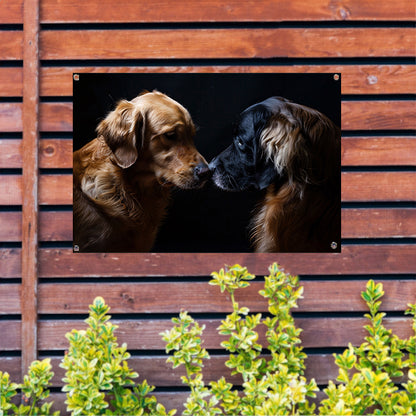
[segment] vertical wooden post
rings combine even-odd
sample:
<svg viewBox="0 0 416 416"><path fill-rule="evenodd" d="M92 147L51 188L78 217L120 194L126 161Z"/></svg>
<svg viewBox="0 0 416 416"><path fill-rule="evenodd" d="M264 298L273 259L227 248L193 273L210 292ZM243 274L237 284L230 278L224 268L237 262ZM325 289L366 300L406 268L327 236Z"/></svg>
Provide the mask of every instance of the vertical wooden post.
<svg viewBox="0 0 416 416"><path fill-rule="evenodd" d="M23 184L22 189L23 195L22 218L22 289L21 293L22 315L22 374L26 373L30 363L37 358L37 280L38 258L38 165L39 111L39 0L24 0L23 29L23 141L22 145L23 159Z"/></svg>

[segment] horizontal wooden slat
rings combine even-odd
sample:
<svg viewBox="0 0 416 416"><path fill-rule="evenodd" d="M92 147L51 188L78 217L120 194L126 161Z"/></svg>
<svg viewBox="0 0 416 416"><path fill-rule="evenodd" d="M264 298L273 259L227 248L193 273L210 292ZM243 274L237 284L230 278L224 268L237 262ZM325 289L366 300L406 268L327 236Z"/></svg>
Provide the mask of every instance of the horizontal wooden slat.
<svg viewBox="0 0 416 416"><path fill-rule="evenodd" d="M0 132L22 132L22 104L13 102L11 103L0 103Z"/></svg>
<svg viewBox="0 0 416 416"><path fill-rule="evenodd" d="M0 334L7 334L7 336L0 336L0 351L4 352L5 351L19 351L21 348L21 321L15 320L0 320Z"/></svg>
<svg viewBox="0 0 416 416"><path fill-rule="evenodd" d="M342 166L411 166L415 165L416 150L416 137L342 137L342 155L341 162ZM40 144L39 163L41 168L72 168L72 139L41 139ZM0 168L22 168L21 140L17 139L8 139L4 140L0 139Z"/></svg>
<svg viewBox="0 0 416 416"><path fill-rule="evenodd" d="M176 1L174 7L168 2L153 3L152 7L145 3L128 0L119 1L116 8L112 0L93 0L84 5L81 14L77 3L69 0L61 1L58 4L52 0L44 0L41 4L41 21L45 23L68 22L92 22L96 23L113 22L242 22L332 20L412 20L414 16L414 8L409 0L400 0L392 8L383 3L375 5L373 1L348 0L341 3L332 3L325 0L315 0L309 3L303 0L293 1L262 0L243 2L236 0L228 0L224 2L217 0L200 0L189 2L185 0Z"/></svg>
<svg viewBox="0 0 416 416"><path fill-rule="evenodd" d="M0 97L22 97L23 91L23 69L20 67L0 67ZM7 3L5 2L0 2L0 5Z"/></svg>
<svg viewBox="0 0 416 416"><path fill-rule="evenodd" d="M345 101L341 103L342 130L366 130L371 129L375 130L379 129L384 130L413 129L416 112L416 102L410 101ZM52 132L68 132L72 131L72 103L43 103L40 107L40 127L41 131ZM18 103L0 103L0 123L2 132L20 132L22 128L21 112L22 104Z"/></svg>
<svg viewBox="0 0 416 416"><path fill-rule="evenodd" d="M72 139L40 139L39 158L39 168L72 168ZM22 141L19 139L0 139L0 168L22 168Z"/></svg>
<svg viewBox="0 0 416 416"><path fill-rule="evenodd" d="M1 38L0 47L0 60L8 60L13 61L18 60L22 60L23 56L23 31L8 31L0 30L0 40Z"/></svg>
<svg viewBox="0 0 416 416"><path fill-rule="evenodd" d="M73 72L86 73L206 73L296 73L342 73L341 94L385 94L416 93L416 74L415 65L294 65L292 66L191 66L172 67L168 66L132 67L127 66L73 67L47 67L41 68L40 90L42 96L72 96L72 76Z"/></svg>
<svg viewBox="0 0 416 416"><path fill-rule="evenodd" d="M72 175L43 175L40 177L39 190L39 203L42 205L68 205L72 204ZM5 175L0 182L0 192L4 192L4 194L0 196L0 205L21 205L22 201L22 185L21 176L17 175Z"/></svg>
<svg viewBox="0 0 416 416"><path fill-rule="evenodd" d="M41 4L41 23L66 23L75 22L79 23L136 22L148 23L153 22L244 22L330 20L352 20L365 21L410 20L414 18L414 4L409 0L399 0L391 8L391 4L382 2L375 5L374 1L352 0L345 1L341 4L335 3L330 3L326 0L315 0L309 3L303 0L293 1L259 0L255 2L243 2L236 0L229 0L225 3L217 0L206 1L202 0L190 2L184 0L176 1L173 8L169 2L153 3L153 8L145 3L127 0L119 1L115 8L113 0L93 0L83 5L81 14L79 4L70 0L57 2L53 0L43 0ZM0 2L0 23L22 23L23 5L23 0L9 0L5 2Z"/></svg>
<svg viewBox="0 0 416 416"><path fill-rule="evenodd" d="M409 238L416 237L416 209L408 208L372 208L364 209L342 209L342 238ZM72 225L73 219L72 212L50 211L40 212L40 224L39 235L40 241L72 241ZM21 212L0 212L0 241L5 242L17 242L21 241Z"/></svg>
<svg viewBox="0 0 416 416"><path fill-rule="evenodd" d="M384 56L407 57L413 56L414 50L415 31L411 28L356 28L334 29L325 28L303 29L281 29L180 29L106 30L57 30L43 31L40 36L40 57L45 60L66 59L149 59L228 58L319 57L380 57Z"/></svg>
<svg viewBox="0 0 416 416"><path fill-rule="evenodd" d="M342 209L342 225L341 229L343 238L383 238L416 237L416 209L402 209L399 208L395 209Z"/></svg>
<svg viewBox="0 0 416 416"><path fill-rule="evenodd" d="M21 284L2 284L0 287L0 304L1 306L0 311L0 315L21 314L21 302L20 298L21 294Z"/></svg>
<svg viewBox="0 0 416 416"><path fill-rule="evenodd" d="M416 182L416 172L411 171L409 172L346 172L342 173L342 200L350 202L353 201L416 201L416 188L414 185Z"/></svg>
<svg viewBox="0 0 416 416"><path fill-rule="evenodd" d="M303 329L301 336L303 348L346 347L350 341L354 345L359 345L364 341L364 337L368 334L363 326L369 323L366 318L295 318L296 326ZM124 321L114 320L113 322L119 326L116 333L120 344L127 343L129 350L163 350L166 345L159 334L173 326L170 320L157 320L153 320L132 321L134 320ZM85 324L79 321L39 321L39 350L64 350L68 348L68 341L64 336L74 328L85 329ZM208 349L222 349L220 343L227 338L219 335L217 329L222 320L210 320L198 319L198 323L206 326L203 337L204 341L204 347ZM382 321L386 327L402 338L407 338L412 335L411 318L386 318ZM265 344L265 325L258 328L260 344Z"/></svg>
<svg viewBox="0 0 416 416"><path fill-rule="evenodd" d="M391 245L387 244L379 245L343 245L341 253L321 254L303 254L291 253L269 254L232 253L228 254L196 254L192 253L178 254L149 253L143 254L88 254L74 253L69 249L40 249L39 277L106 277L157 276L207 276L213 271L218 270L226 265L231 265L237 263L247 266L251 272L260 275L266 274L270 264L277 262L293 274L319 275L366 274L413 274L415 270L414 251L414 245L400 244ZM21 249L0 249L0 278L20 277L21 271Z"/></svg>
<svg viewBox="0 0 416 416"><path fill-rule="evenodd" d="M182 382L180 377L186 373L183 367L172 369L172 364L166 362L168 355L155 355L153 356L131 357L127 362L130 368L139 374L138 381L146 379L149 384L161 387L168 387L181 386ZM333 354L309 354L305 361L305 376L308 380L314 378L318 385L326 385L330 379L335 382L338 375L339 368L335 365ZM204 360L203 374L205 383L218 380L223 376L234 385L242 385L242 379L239 375L231 376L231 371L224 365L229 356L221 355L212 355L209 360ZM15 370L20 368L20 357L0 357L0 368L9 373L10 377L13 382L20 382L21 375ZM62 387L65 374L65 370L59 367L63 357L50 357L54 376L51 380L52 387ZM267 356L262 356L267 359Z"/></svg>
<svg viewBox="0 0 416 416"><path fill-rule="evenodd" d="M296 326L303 329L301 334L302 344L304 348L346 347L350 341L354 345L360 345L363 341L366 334L364 327L369 321L364 318L295 318ZM112 322L118 326L116 335L120 344L127 343L129 350L164 350L165 344L161 338L160 333L172 327L171 320L134 320L122 321L114 319ZM39 325L39 337L38 350L43 351L64 350L68 349L68 341L64 335L74 329L85 329L85 325L82 321L72 320L40 320ZM9 336L0 338L0 351L13 351L20 350L21 334L20 321L0 321L0 332ZM226 338L218 336L217 329L221 322L220 320L209 320L203 319L197 321L202 325L206 326L203 337L204 341L204 347L210 349L221 349L220 343ZM385 318L383 324L403 339L412 336L411 317L401 318ZM260 343L265 343L264 334L266 329L262 325L259 329Z"/></svg>
<svg viewBox="0 0 416 416"><path fill-rule="evenodd" d="M229 296L221 295L218 287L212 286L206 282L178 283L99 283L83 283L81 291L79 283L55 284L40 284L39 289L39 297L38 301L40 314L52 314L64 312L71 314L83 313L88 310L88 306L99 293L111 307L112 313L176 313L179 305L181 309L194 313L229 313L233 311ZM302 281L301 284L304 288L304 298L299 301L299 312L354 312L367 310L365 303L361 298L361 291L365 290L366 281L318 281ZM383 310L387 311L392 310L396 311L405 310L408 303L416 303L416 281L400 280L383 282L385 293L383 300ZM242 305L246 306L252 311L267 311L267 301L259 295L259 291L264 287L264 282L252 282L249 288L236 292L236 300ZM343 301L348 298L348 302Z"/></svg>
<svg viewBox="0 0 416 416"><path fill-rule="evenodd" d="M342 103L342 130L357 130L380 129L384 130L407 129L415 129L416 107L416 101L376 101L372 102L364 101L346 101Z"/></svg>
<svg viewBox="0 0 416 416"><path fill-rule="evenodd" d="M341 162L343 166L414 166L416 163L416 137L342 137L342 155Z"/></svg>

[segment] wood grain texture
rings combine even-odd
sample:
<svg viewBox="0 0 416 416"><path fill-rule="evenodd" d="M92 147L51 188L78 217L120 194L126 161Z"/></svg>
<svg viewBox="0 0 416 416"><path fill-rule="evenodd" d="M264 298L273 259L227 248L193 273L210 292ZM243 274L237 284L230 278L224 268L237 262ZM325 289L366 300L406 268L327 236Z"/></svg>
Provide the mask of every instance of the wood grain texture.
<svg viewBox="0 0 416 416"><path fill-rule="evenodd" d="M283 28L281 29L181 29L105 30L51 30L41 32L41 59L47 60L86 59L147 59L230 58L319 57L380 57L384 56L409 57L414 55L415 30L411 28L355 28L335 29L323 28L291 29Z"/></svg>
<svg viewBox="0 0 416 416"><path fill-rule="evenodd" d="M23 69L20 67L0 67L0 97L21 97L23 94ZM5 2L0 2L0 5L7 3Z"/></svg>
<svg viewBox="0 0 416 416"><path fill-rule="evenodd" d="M72 96L72 76L73 72L86 73L342 73L341 94L385 94L416 93L416 73L414 65L317 65L269 66L249 66L144 66L137 67L127 66L73 67L45 67L41 69L40 87L42 96ZM1 82L1 67L0 69L0 86ZM4 72L10 69L5 68Z"/></svg>
<svg viewBox="0 0 416 416"><path fill-rule="evenodd" d="M128 361L129 367L134 371L140 374L140 380L146 379L150 385L156 385L159 387L170 387L181 386L181 376L185 375L185 371L183 367L172 369L172 364L166 362L168 355L151 355L153 356L131 357ZM310 354L305 360L305 377L308 379L314 378L318 385L322 385L327 384L329 380L335 380L337 378L339 369L334 362L334 358L332 354ZM203 375L205 383L218 380L224 375L226 380L234 385L242 385L242 379L240 375L232 376L230 370L224 365L229 356L221 355L212 355L209 360L204 361ZM20 357L12 357L4 358L0 357L0 368L10 373L10 378L16 382L20 381L20 375L16 373L14 368L20 361ZM62 379L65 375L65 370L59 367L63 357L50 356L53 370L55 374L51 381L52 387L63 387ZM268 359L268 355L262 355L262 357Z"/></svg>
<svg viewBox="0 0 416 416"><path fill-rule="evenodd" d="M86 254L74 253L68 249L40 249L40 277L56 278L69 277L87 277L91 278L106 277L197 276L209 276L212 271L218 270L226 265L231 265L237 263L247 266L252 273L264 276L273 262L277 262L289 272L293 274L306 275L323 275L390 274L394 275L405 274L415 274L414 246L410 244L383 244L381 245L345 245L340 254L299 254L291 253L269 254L243 254L239 253L223 254L163 254L159 253L135 254ZM21 277L21 250L16 248L1 248L0 253L0 279Z"/></svg>
<svg viewBox="0 0 416 416"><path fill-rule="evenodd" d="M414 166L416 162L416 137L342 137L342 153L341 162L343 166Z"/></svg>
<svg viewBox="0 0 416 416"><path fill-rule="evenodd" d="M342 191L342 201L346 202L369 201L377 202L386 201L396 202L401 201L416 201L416 191L414 185L416 178L416 172L410 171L403 172L346 172L342 173L341 191ZM39 190L39 203L42 205L72 205L72 175L60 174L45 174L40 177ZM0 205L22 205L22 188L21 175L4 175L0 184Z"/></svg>
<svg viewBox="0 0 416 416"><path fill-rule="evenodd" d="M96 282L98 283L83 283L81 291L79 283L47 284L40 284L39 289L39 314L54 314L64 312L68 314L80 314L85 313L97 294L103 297L111 308L111 313L131 313L148 314L163 313L174 314L178 312L178 308L193 313L232 313L232 306L228 295L221 295L218 287L209 285L208 282L201 282L113 283ZM366 281L321 281L317 282L304 280L300 282L304 289L303 299L299 300L297 312L365 312L367 308L365 303L361 298L361 292L365 290ZM383 311L405 311L408 304L416 302L416 281L404 280L394 280L384 282ZM264 287L264 282L252 282L250 286L243 291L236 292L236 300L254 312L267 311L267 301L259 295L259 291ZM348 298L348 302L342 301Z"/></svg>
<svg viewBox="0 0 416 416"><path fill-rule="evenodd" d="M53 168L72 168L72 139L41 139L39 142L39 167L44 169ZM22 141L19 139L8 139L4 140L0 139L0 168L22 168Z"/></svg>
<svg viewBox="0 0 416 416"><path fill-rule="evenodd" d="M39 136L39 122L38 118L39 110L39 10L40 0L33 0L24 2L23 22L24 26L23 63L23 124L22 153L22 264L22 287L21 291L22 319L22 376L26 373L29 366L37 357L37 332L38 304L37 284L38 272L38 220L39 204L38 200L39 186L39 160L38 156Z"/></svg>
<svg viewBox="0 0 416 416"><path fill-rule="evenodd" d="M82 14L78 2L71 0L65 0L57 3L52 0L44 0L41 4L41 18L43 23L70 22L92 22L96 23L111 22L217 22L257 22L327 20L410 20L414 17L414 8L410 0L399 0L394 6L369 0L364 1L356 0L347 0L342 2L331 2L327 0L316 0L312 1L304 0L271 0L244 1L232 0L225 2L217 0L200 0L189 2L185 0L177 0L174 7L167 1L157 1L150 4L131 0L123 0L118 2L115 8L113 0L91 0L82 7Z"/></svg>
<svg viewBox="0 0 416 416"><path fill-rule="evenodd" d="M0 320L0 333L8 335L0 337L0 351L4 352L9 351L21 351L21 320L12 320L6 319L4 320ZM21 372L21 368L19 368L18 371Z"/></svg>
<svg viewBox="0 0 416 416"><path fill-rule="evenodd" d="M300 337L304 348L347 347L349 341L354 345L359 345L364 341L364 337L368 334L364 328L368 321L364 318L329 318L295 318L295 325L303 330ZM113 323L119 327L115 333L118 338L119 345L126 342L130 350L140 351L147 350L164 350L165 344L159 333L171 328L174 324L169 320L160 320L156 319L123 321L114 319ZM85 329L86 325L82 321L64 320L56 321L51 320L39 322L39 349L50 351L68 349L68 342L64 335L74 329ZM203 337L204 341L204 347L208 349L222 349L221 342L227 338L219 335L217 329L222 321L218 319L198 319L198 324L206 326ZM382 323L401 338L407 338L412 335L411 318L385 318ZM259 328L259 343L265 343L265 325Z"/></svg>
<svg viewBox="0 0 416 416"><path fill-rule="evenodd" d="M416 182L416 172L411 171L407 172L342 172L342 200L350 202L357 201L416 201L416 189L414 185Z"/></svg>
<svg viewBox="0 0 416 416"><path fill-rule="evenodd" d="M389 209L342 209L342 238L387 238L416 237L416 209L410 208L403 208Z"/></svg>
<svg viewBox="0 0 416 416"><path fill-rule="evenodd" d="M17 315L21 314L21 284L5 284L0 286L0 304L1 306L0 311L0 315L11 315L15 314Z"/></svg>
<svg viewBox="0 0 416 416"><path fill-rule="evenodd" d="M342 130L367 130L371 129L394 130L414 130L415 126L416 110L416 102L412 100L407 101L375 101L371 102L363 101L346 101L342 102Z"/></svg>
<svg viewBox="0 0 416 416"><path fill-rule="evenodd" d="M0 1L0 24L15 24L23 23L23 0L10 0L6 1Z"/></svg>
<svg viewBox="0 0 416 416"><path fill-rule="evenodd" d="M23 60L23 31L14 31L0 30L0 40L1 38L0 47L0 60L9 61ZM5 2L1 2L2 5Z"/></svg>

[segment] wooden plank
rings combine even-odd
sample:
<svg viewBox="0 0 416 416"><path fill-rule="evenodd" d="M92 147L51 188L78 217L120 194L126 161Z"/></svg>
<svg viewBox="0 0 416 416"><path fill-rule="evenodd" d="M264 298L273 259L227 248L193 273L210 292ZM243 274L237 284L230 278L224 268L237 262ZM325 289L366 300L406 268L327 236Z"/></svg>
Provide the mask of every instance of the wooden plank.
<svg viewBox="0 0 416 416"><path fill-rule="evenodd" d="M237 263L247 266L252 273L263 275L267 273L269 265L276 261L292 274L323 275L361 274L398 274L415 273L414 246L405 244L387 245L347 245L343 247L341 253L321 254L300 254L292 253L270 254L235 253L227 254L163 254L159 253L135 254L88 254L74 253L69 249L42 249L40 255L40 277L108 277L153 276L207 276L213 271L218 270L226 265L231 265ZM5 269L3 277L13 277L20 272L15 267L0 265L0 270ZM5 258L17 256L18 250L3 250Z"/></svg>
<svg viewBox="0 0 416 416"><path fill-rule="evenodd" d="M23 124L22 117L22 103L17 103L11 102L13 103L0 103L0 126L1 132L21 132Z"/></svg>
<svg viewBox="0 0 416 416"><path fill-rule="evenodd" d="M9 61L23 60L23 31L14 31L0 30L0 39L2 39L0 46L0 60Z"/></svg>
<svg viewBox="0 0 416 416"><path fill-rule="evenodd" d="M325 0L316 0L312 2L304 0L291 1L263 0L241 2L237 0L228 0L224 2L213 0L206 1L200 0L190 2L183 0L175 1L175 8L168 2L159 2L151 7L145 3L128 0L119 1L116 8L113 0L90 0L82 9L82 14L77 3L69 0L60 1L58 4L52 0L44 0L41 4L41 18L43 23L72 22L92 23L159 22L257 22L327 20L412 20L414 16L414 8L410 0L400 0L392 8L387 4L376 4L372 1L348 0L342 3L332 3Z"/></svg>
<svg viewBox="0 0 416 416"><path fill-rule="evenodd" d="M218 270L226 265L231 265L237 263L247 266L252 273L262 275L266 274L270 264L277 262L292 274L309 275L376 274L414 274L415 269L414 250L414 245L400 244L384 244L380 245L344 245L341 253L327 254L298 254L292 253L270 254L235 253L229 254L213 253L201 254L168 254L156 253L134 254L87 254L75 253L70 249L40 249L40 276L57 278L68 277L89 277L174 276L207 276L213 271ZM4 249L0 250L0 279L21 277L21 249Z"/></svg>
<svg viewBox="0 0 416 416"><path fill-rule="evenodd" d="M2 284L0 287L0 306L1 304L0 315L21 314L21 284Z"/></svg>
<svg viewBox="0 0 416 416"><path fill-rule="evenodd" d="M7 334L7 336L0 336L0 351L4 352L7 351L21 351L21 321L15 320L0 320L0 334ZM21 371L21 368L18 369Z"/></svg>
<svg viewBox="0 0 416 416"><path fill-rule="evenodd" d="M39 142L39 168L72 168L72 139L41 139ZM22 141L19 139L0 139L0 168L22 168Z"/></svg>
<svg viewBox="0 0 416 416"><path fill-rule="evenodd" d="M79 283L54 284L39 284L39 314L53 314L65 312L67 314L81 314L88 311L88 307L99 293L111 307L111 313L138 313L143 314L166 313L178 313L178 308L186 310L192 313L232 313L232 306L229 296L221 295L218 287L212 286L207 282L151 283L83 283L81 291ZM296 312L364 312L368 309L361 297L361 292L365 290L366 281L302 281L301 285L305 288L303 298L298 302L299 308ZM406 311L408 303L416 303L416 281L404 280L383 281L385 294L383 300L382 311ZM264 282L252 282L250 287L236 293L236 301L254 311L267 311L267 302L258 292L264 288ZM343 301L348 298L348 302Z"/></svg>
<svg viewBox="0 0 416 416"><path fill-rule="evenodd" d="M364 327L369 321L364 318L295 318L295 325L303 330L300 337L304 348L329 348L346 347L350 341L356 347L364 341L364 337L368 334ZM165 344L161 338L160 333L172 327L171 320L153 320L128 321L112 320L118 327L115 333L118 339L119 344L126 343L129 349L137 351L148 350L164 350ZM86 325L82 321L67 320L57 321L39 321L39 351L68 350L68 342L64 335L74 329L85 329ZM221 324L221 320L215 320L197 319L198 323L206 327L203 335L204 347L208 349L222 349L220 343L228 338L218 335L217 327ZM386 327L402 338L408 338L412 335L411 318L384 318L383 323ZM258 327L259 343L265 345L265 326Z"/></svg>
<svg viewBox="0 0 416 416"><path fill-rule="evenodd" d="M0 2L0 24L12 24L17 23L15 24L23 23L23 0L9 0Z"/></svg>
<svg viewBox="0 0 416 416"><path fill-rule="evenodd" d="M416 107L416 101L374 101L370 103L367 101L345 101L341 103L342 113L342 130L365 130L372 129L393 130L408 129L413 131L415 127Z"/></svg>
<svg viewBox="0 0 416 416"><path fill-rule="evenodd" d="M383 137L342 137L342 166L413 166L415 163L416 151L416 137ZM40 168L72 168L72 139L40 139L39 160L39 164ZM22 168L21 147L21 140L17 139L0 139L0 168Z"/></svg>
<svg viewBox="0 0 416 416"><path fill-rule="evenodd" d="M388 130L407 129L412 130L414 127L414 119L416 115L416 104L412 101L345 101L341 103L342 127L343 130ZM72 103L42 103L40 107L40 130L50 132L72 132ZM22 127L21 122L21 109L22 105L19 103L0 103L0 123L4 132L20 132ZM371 112L367 111L371 107Z"/></svg>
<svg viewBox="0 0 416 416"><path fill-rule="evenodd" d="M404 201L414 201L416 198L416 191L414 185L416 178L416 172L410 171L402 172L346 172L342 173L342 201L348 202L359 201L389 201L393 202ZM40 194L38 202L42 205L72 205L72 175L58 174L41 175L39 189ZM20 175L4 175L0 184L0 205L21 205L22 201L21 191L22 187Z"/></svg>
<svg viewBox="0 0 416 416"><path fill-rule="evenodd" d="M406 57L413 56L414 52L415 31L411 28L348 28L338 29L320 28L304 29L283 28L279 29L183 29L103 30L49 30L41 33L41 60L68 59L154 59L225 58L236 58L311 57L380 57L385 56Z"/></svg>
<svg viewBox="0 0 416 416"><path fill-rule="evenodd" d="M21 67L0 67L0 97L21 97L23 94L23 71ZM2 4L7 4L7 2L0 2L0 8Z"/></svg>
<svg viewBox="0 0 416 416"><path fill-rule="evenodd" d="M41 67L41 74L40 87L42 96L72 96L72 76L73 72L86 73L342 73L342 79L341 90L342 94L405 94L416 93L416 73L414 65L324 65L263 66L245 66L143 66L138 67L122 66L78 67ZM1 84L1 71L0 73L0 86Z"/></svg>
<svg viewBox="0 0 416 416"><path fill-rule="evenodd" d="M342 238L387 238L416 237L416 209L406 208L402 209L399 208L395 209L342 209Z"/></svg>
<svg viewBox="0 0 416 416"><path fill-rule="evenodd" d="M24 23L23 70L23 116L22 163L23 170L22 179L22 284L21 294L22 314L22 377L26 372L28 367L37 357L37 285L38 263L38 201L39 167L38 157L39 123L38 117L39 109L39 6L40 0L33 0L24 4L23 19Z"/></svg>
<svg viewBox="0 0 416 416"><path fill-rule="evenodd" d="M416 137L342 137L342 166L414 166L416 158Z"/></svg>
<svg viewBox="0 0 416 416"><path fill-rule="evenodd" d="M357 201L416 201L416 189L414 185L416 182L416 172L411 171L407 172L342 172L342 200L350 202Z"/></svg>

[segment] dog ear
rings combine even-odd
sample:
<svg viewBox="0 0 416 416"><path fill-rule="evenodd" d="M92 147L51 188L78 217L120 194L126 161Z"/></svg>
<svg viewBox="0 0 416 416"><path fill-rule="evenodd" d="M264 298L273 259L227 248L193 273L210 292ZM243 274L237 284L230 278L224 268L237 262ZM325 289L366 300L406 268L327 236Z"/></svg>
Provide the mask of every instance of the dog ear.
<svg viewBox="0 0 416 416"><path fill-rule="evenodd" d="M136 161L138 156L137 141L137 134L142 135L144 122L142 113L137 110L136 106L127 100L122 100L117 106L115 110L109 113L105 119L99 124L96 130L98 135L103 137L106 143L110 148L115 158L117 165L123 168L127 168L133 165Z"/></svg>

